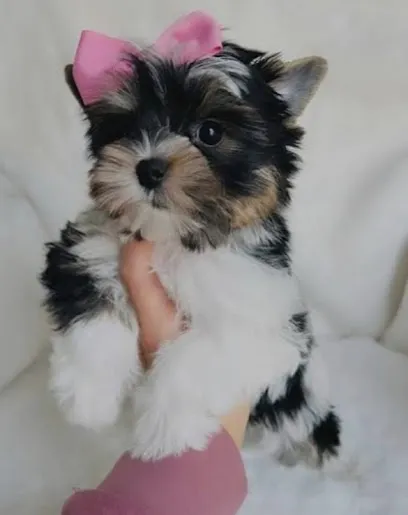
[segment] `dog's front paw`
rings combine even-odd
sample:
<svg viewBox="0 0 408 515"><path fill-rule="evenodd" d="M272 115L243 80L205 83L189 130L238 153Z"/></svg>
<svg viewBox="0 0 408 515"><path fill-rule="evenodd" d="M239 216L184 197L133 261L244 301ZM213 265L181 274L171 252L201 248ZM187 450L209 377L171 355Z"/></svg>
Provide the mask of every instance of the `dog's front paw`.
<svg viewBox="0 0 408 515"><path fill-rule="evenodd" d="M132 437L132 447L131 452L133 456L147 461L155 460L169 456L178 455L189 449L202 450L206 447L209 437L219 429L219 424L216 418L199 412L191 406L180 406L176 399L164 406L156 397L139 391L136 401L136 421Z"/></svg>
<svg viewBox="0 0 408 515"><path fill-rule="evenodd" d="M119 415L120 401L117 397L115 392L110 392L103 383L96 378L81 374L81 372L73 367L68 367L64 370L53 370L51 377L51 389L65 417L71 424L82 426L89 429L96 430L100 430L115 423Z"/></svg>
<svg viewBox="0 0 408 515"><path fill-rule="evenodd" d="M78 322L65 333L53 335L53 350L50 362L51 370L50 387L67 419L72 423L90 429L99 430L112 425L117 421L125 398L138 379L138 365L136 349L137 334L128 328L118 319L103 313L98 318L85 322Z"/></svg>
<svg viewBox="0 0 408 515"><path fill-rule="evenodd" d="M82 363L58 345L51 356L50 363L50 389L66 419L72 424L98 431L114 424L118 418L121 405L122 393L115 383L109 380L109 373L102 370L95 371L90 367L84 367Z"/></svg>

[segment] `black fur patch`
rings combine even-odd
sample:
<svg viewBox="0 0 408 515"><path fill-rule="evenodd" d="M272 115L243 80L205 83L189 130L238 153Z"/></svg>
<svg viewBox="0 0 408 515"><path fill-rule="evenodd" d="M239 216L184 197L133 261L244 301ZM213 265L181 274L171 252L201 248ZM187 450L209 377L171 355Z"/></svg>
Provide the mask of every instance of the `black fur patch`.
<svg viewBox="0 0 408 515"><path fill-rule="evenodd" d="M267 231L271 234L271 238L255 246L249 250L249 255L265 264L274 268L285 268L290 269L290 258L289 254L290 250L290 233L283 217L279 214L275 214L265 221L264 225Z"/></svg>
<svg viewBox="0 0 408 515"><path fill-rule="evenodd" d="M307 312L301 312L295 314L291 317L290 322L293 326L297 332L304 333L310 329L308 327Z"/></svg>
<svg viewBox="0 0 408 515"><path fill-rule="evenodd" d="M311 438L318 452L321 459L326 455L331 456L337 456L340 445L340 441L341 425L339 417L331 410L327 415L314 429Z"/></svg>
<svg viewBox="0 0 408 515"><path fill-rule="evenodd" d="M68 222L65 227L65 228L61 230L60 237L60 243L63 247L70 248L77 244L81 242L85 237L84 233L78 230L72 222Z"/></svg>
<svg viewBox="0 0 408 515"><path fill-rule="evenodd" d="M271 401L268 390L264 392L252 412L249 420L251 424L262 424L276 431L279 430L284 418L287 417L294 419L302 408L306 406L306 399L303 382L304 369L301 365L294 375L287 380L287 382L285 394L274 402Z"/></svg>
<svg viewBox="0 0 408 515"><path fill-rule="evenodd" d="M56 329L63 332L69 329L73 323L79 320L92 318L100 311L108 308L110 304L108 300L101 296L95 285L82 260L72 252L72 248L82 236L81 232L76 230L72 224L68 224L61 232L61 241L47 244L48 251L46 258L46 266L40 277L40 281L46 290L46 296L44 304Z"/></svg>
<svg viewBox="0 0 408 515"><path fill-rule="evenodd" d="M309 317L308 312L304 311L305 312L300 312L293 315L290 320L290 323L293 329L299 333L303 334L306 340L307 347L305 351L301 357L306 358L312 348L314 344L314 338L311 329L309 321Z"/></svg>
<svg viewBox="0 0 408 515"><path fill-rule="evenodd" d="M203 250L202 248L202 244L201 239L198 234L193 233L189 233L181 237L181 242L184 248L192 252L199 252Z"/></svg>
<svg viewBox="0 0 408 515"><path fill-rule="evenodd" d="M256 59L262 57L264 54L264 52L254 49L245 48L237 44L232 41L225 41L223 44L223 49L232 54L236 55L241 61L248 65Z"/></svg>

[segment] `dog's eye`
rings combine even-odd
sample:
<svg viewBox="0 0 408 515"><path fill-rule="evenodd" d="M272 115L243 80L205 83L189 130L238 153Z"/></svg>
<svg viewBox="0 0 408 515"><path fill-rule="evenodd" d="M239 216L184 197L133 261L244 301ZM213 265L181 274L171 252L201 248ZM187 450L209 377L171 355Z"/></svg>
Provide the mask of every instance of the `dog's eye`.
<svg viewBox="0 0 408 515"><path fill-rule="evenodd" d="M212 146L216 145L221 141L223 134L223 130L222 126L218 123L214 121L207 121L202 123L198 129L198 133L197 134L200 141L204 144L208 146Z"/></svg>

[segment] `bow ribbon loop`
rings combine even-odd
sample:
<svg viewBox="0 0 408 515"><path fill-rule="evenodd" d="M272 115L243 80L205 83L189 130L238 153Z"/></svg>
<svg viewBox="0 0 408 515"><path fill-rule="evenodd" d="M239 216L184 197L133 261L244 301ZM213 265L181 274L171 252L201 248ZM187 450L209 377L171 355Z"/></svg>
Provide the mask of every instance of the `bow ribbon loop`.
<svg viewBox="0 0 408 515"><path fill-rule="evenodd" d="M121 78L128 76L132 71L129 63L125 58L127 54L139 56L140 52L138 48L126 41L89 30L84 30L81 34L75 55L72 70L73 78L83 102L87 105L100 99L103 94L109 91L113 91L120 86ZM216 54L222 50L222 30L220 25L210 16L197 10L179 19L163 32L153 45L153 50L159 55L179 63L189 63Z"/></svg>

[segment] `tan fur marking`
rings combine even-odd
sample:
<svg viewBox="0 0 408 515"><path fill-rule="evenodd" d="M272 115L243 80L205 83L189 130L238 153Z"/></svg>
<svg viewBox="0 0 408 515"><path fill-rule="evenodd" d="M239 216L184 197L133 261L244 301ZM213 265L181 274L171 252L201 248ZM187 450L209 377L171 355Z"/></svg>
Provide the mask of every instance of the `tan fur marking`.
<svg viewBox="0 0 408 515"><path fill-rule="evenodd" d="M262 193L251 197L232 199L227 203L231 214L231 229L240 229L251 225L262 219L266 218L276 207L278 198L278 193L276 184L273 178L268 177L268 182L265 181L265 187ZM260 176L262 177L262 172L260 172Z"/></svg>
<svg viewBox="0 0 408 515"><path fill-rule="evenodd" d="M89 171L90 183L90 196L94 199L98 206L107 211L112 217L116 218L124 215L132 200L129 192L134 180L134 170L137 162L137 158L131 149L119 144L112 144L107 146L103 149L101 157L93 168Z"/></svg>

